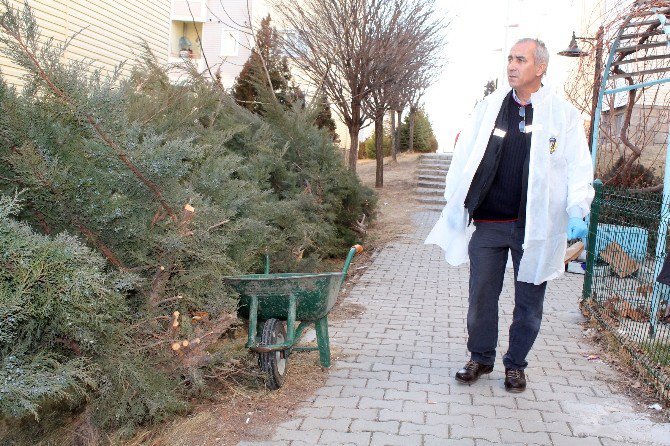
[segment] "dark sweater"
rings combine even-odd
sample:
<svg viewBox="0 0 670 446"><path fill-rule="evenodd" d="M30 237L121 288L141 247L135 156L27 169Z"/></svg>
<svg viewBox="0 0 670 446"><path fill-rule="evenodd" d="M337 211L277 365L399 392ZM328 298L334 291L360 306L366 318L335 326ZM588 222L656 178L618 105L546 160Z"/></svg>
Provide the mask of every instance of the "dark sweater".
<svg viewBox="0 0 670 446"><path fill-rule="evenodd" d="M524 167L529 153L531 133L520 133L519 124L523 119L519 113L520 106L513 98L509 103L507 132L503 140L499 164L494 179L486 195L477 208L473 211L473 220L478 221L502 221L517 220L519 216L520 206L525 203L525 189L523 185L527 180L527 171ZM525 108L525 124L527 128L532 122L532 106L528 104Z"/></svg>

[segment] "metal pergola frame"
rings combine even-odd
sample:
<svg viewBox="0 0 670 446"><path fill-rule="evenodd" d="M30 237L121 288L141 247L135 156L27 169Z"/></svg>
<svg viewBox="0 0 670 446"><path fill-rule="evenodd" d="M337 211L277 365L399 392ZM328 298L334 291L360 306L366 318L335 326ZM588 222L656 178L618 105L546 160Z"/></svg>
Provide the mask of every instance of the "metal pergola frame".
<svg viewBox="0 0 670 446"><path fill-rule="evenodd" d="M651 8L647 11L637 10L629 15L623 22L610 49L606 65L600 82L597 105L594 114L593 131L591 136L592 160L594 172L597 166L597 154L600 122L604 96L632 90L638 90L657 85L670 82L670 41L646 43L651 36L665 35L670 39L670 8ZM664 259L666 254L666 236L670 222L670 123L669 134L666 144L666 158L664 176L663 196L655 255L657 259ZM662 285L654 280L651 301L649 333L653 337L657 330L659 306L662 296ZM667 64L663 67L628 73L624 73L619 67L628 63L667 59ZM657 74L665 73L664 77L649 81L645 81L611 89L606 88L608 80L626 78L632 79L647 74ZM665 47L665 54L624 59L641 51ZM653 278L658 276L662 265L662 261L656 261ZM615 61L616 56L620 59Z"/></svg>

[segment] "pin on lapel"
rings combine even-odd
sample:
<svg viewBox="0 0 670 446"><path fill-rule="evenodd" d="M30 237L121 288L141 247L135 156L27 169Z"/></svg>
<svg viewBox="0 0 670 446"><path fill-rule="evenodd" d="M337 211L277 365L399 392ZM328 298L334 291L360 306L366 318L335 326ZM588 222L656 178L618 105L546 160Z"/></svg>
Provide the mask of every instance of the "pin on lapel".
<svg viewBox="0 0 670 446"><path fill-rule="evenodd" d="M556 138L552 137L549 140L549 150L550 154L553 154L555 152L556 148Z"/></svg>

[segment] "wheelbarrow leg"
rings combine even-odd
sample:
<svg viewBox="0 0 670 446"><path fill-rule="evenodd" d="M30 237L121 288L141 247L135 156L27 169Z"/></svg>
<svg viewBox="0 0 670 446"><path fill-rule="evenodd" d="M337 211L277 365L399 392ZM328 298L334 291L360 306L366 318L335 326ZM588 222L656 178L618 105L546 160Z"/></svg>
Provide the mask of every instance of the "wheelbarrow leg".
<svg viewBox="0 0 670 446"><path fill-rule="evenodd" d="M327 316L325 316L315 322L315 328L319 352L320 360L321 365L326 368L330 367L330 350L328 330L328 323Z"/></svg>

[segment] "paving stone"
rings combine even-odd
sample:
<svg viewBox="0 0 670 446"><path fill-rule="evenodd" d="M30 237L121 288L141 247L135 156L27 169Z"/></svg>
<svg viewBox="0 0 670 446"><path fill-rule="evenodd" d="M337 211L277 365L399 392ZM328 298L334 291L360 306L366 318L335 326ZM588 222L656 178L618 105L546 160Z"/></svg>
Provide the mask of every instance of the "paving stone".
<svg viewBox="0 0 670 446"><path fill-rule="evenodd" d="M405 401L403 406L403 410L410 412L418 412L429 413L442 414L446 415L449 411L449 404L445 403L441 403L437 402L433 404L429 403L409 401Z"/></svg>
<svg viewBox="0 0 670 446"><path fill-rule="evenodd" d="M422 446L423 443L423 439L421 435L391 435L379 432L374 432L369 446Z"/></svg>
<svg viewBox="0 0 670 446"><path fill-rule="evenodd" d="M509 393L507 395L498 397L494 397L478 395L474 395L472 403L474 405L490 405L498 407L502 407L512 409L517 409L516 399L511 397Z"/></svg>
<svg viewBox="0 0 670 446"><path fill-rule="evenodd" d="M454 415L446 415L431 413L427 413L425 419L425 424L450 425L459 425L465 427L474 427L473 416L468 414Z"/></svg>
<svg viewBox="0 0 670 446"><path fill-rule="evenodd" d="M369 388L388 389L407 390L408 386L408 381L399 381L381 380L369 379L367 383L367 387Z"/></svg>
<svg viewBox="0 0 670 446"><path fill-rule="evenodd" d="M496 443L500 443L500 434L498 429L490 427L481 427L468 428L457 425L450 426L450 438L455 439L481 439L490 441Z"/></svg>
<svg viewBox="0 0 670 446"><path fill-rule="evenodd" d="M339 386L344 386L365 388L367 383L367 379L363 378L355 377L348 377L344 378L338 377L330 377L325 384L330 387ZM358 376L358 374L355 375Z"/></svg>
<svg viewBox="0 0 670 446"><path fill-rule="evenodd" d="M495 412L497 417L502 419L509 418L515 419L521 421L542 421L542 412L538 410L532 409L511 409L503 407L495 407Z"/></svg>
<svg viewBox="0 0 670 446"><path fill-rule="evenodd" d="M382 400L365 397L362 397L358 406L359 408L366 409L366 408L381 409L395 410L397 411L402 410L404 400Z"/></svg>
<svg viewBox="0 0 670 446"><path fill-rule="evenodd" d="M501 440L505 444L513 443L532 444L550 444L551 441L548 433L541 432L520 432L507 429L500 429Z"/></svg>
<svg viewBox="0 0 670 446"><path fill-rule="evenodd" d="M352 432L382 432L390 434L397 434L400 426L400 422L396 421L378 421L358 420L354 420L351 425L349 429Z"/></svg>
<svg viewBox="0 0 670 446"><path fill-rule="evenodd" d="M377 420L379 416L379 410L372 408L365 409L359 408L336 408L338 407L332 409L331 418L350 418L354 420L366 420L370 421Z"/></svg>
<svg viewBox="0 0 670 446"><path fill-rule="evenodd" d="M411 382L428 383L431 375L427 374L402 373L397 372L391 372L389 379L391 381L397 381L404 382L407 386L406 382Z"/></svg>
<svg viewBox="0 0 670 446"><path fill-rule="evenodd" d="M333 397L337 397L341 396L342 388L342 386L338 385L333 386L329 385L327 387L323 387L319 389L315 392L316 395Z"/></svg>
<svg viewBox="0 0 670 446"><path fill-rule="evenodd" d="M351 396L360 397L366 397L374 399L384 399L385 389L374 389L366 388L352 387L344 386L340 393L340 396L345 397L353 397Z"/></svg>
<svg viewBox="0 0 670 446"><path fill-rule="evenodd" d="M476 439L475 441L475 445L478 446L496 446L500 444L500 443L490 441L481 439ZM543 445L532 444L526 443L519 443L515 442L513 443L505 443L504 442L505 446L545 446Z"/></svg>
<svg viewBox="0 0 670 446"><path fill-rule="evenodd" d="M530 400L523 398L517 398L517 407L522 410L529 409L537 410L543 413L548 412L561 412L562 410L558 402L554 401L542 401Z"/></svg>
<svg viewBox="0 0 670 446"><path fill-rule="evenodd" d="M486 417L481 416L477 415L473 415L472 418L473 425L477 428L482 427L486 427L500 429L508 429L514 431L522 431L521 425L520 421L512 418Z"/></svg>
<svg viewBox="0 0 670 446"><path fill-rule="evenodd" d="M467 404L455 403L449 403L449 414L452 415L468 414L472 415L495 416L495 410L492 406L488 405L482 406L475 406Z"/></svg>
<svg viewBox="0 0 670 446"><path fill-rule="evenodd" d="M366 445L370 443L371 433L367 432L343 432L331 430L323 431L319 440L319 444L328 444L341 445L349 443L356 445Z"/></svg>
<svg viewBox="0 0 670 446"><path fill-rule="evenodd" d="M379 411L379 421L406 421L418 423L423 423L426 415L424 412L415 411L413 412L409 412L401 410L394 411L394 410L383 409Z"/></svg>
<svg viewBox="0 0 670 446"><path fill-rule="evenodd" d="M402 422L400 425L399 435L407 435L416 434L423 435L428 434L433 435L439 437L448 438L449 434L449 429L448 425L444 424L419 424L408 422Z"/></svg>
<svg viewBox="0 0 670 446"><path fill-rule="evenodd" d="M620 443L613 443L603 442L597 437L585 437L587 438L574 437L570 435L564 435L557 433L553 432L549 434L553 446L576 446L574 445L582 446L613 446L615 445L620 446Z"/></svg>
<svg viewBox="0 0 670 446"><path fill-rule="evenodd" d="M571 430L567 422L553 421L555 422L542 422L525 420L521 420L521 424L523 432L530 433L536 432L555 433L564 435L568 436L572 435Z"/></svg>
<svg viewBox="0 0 670 446"><path fill-rule="evenodd" d="M273 441L301 441L307 443L316 444L322 432L321 430L309 430L305 431L303 430L287 429L279 427L273 436Z"/></svg>
<svg viewBox="0 0 670 446"><path fill-rule="evenodd" d="M314 407L343 407L356 408L360 399L359 397L337 397L317 396L313 404Z"/></svg>
<svg viewBox="0 0 670 446"><path fill-rule="evenodd" d="M320 431L328 429L339 431L347 431L352 421L351 418L314 418L306 417L300 426L300 430L304 431L313 430L320 430Z"/></svg>
<svg viewBox="0 0 670 446"><path fill-rule="evenodd" d="M387 381L390 375L390 371L356 371L355 376L358 378L367 379L366 387L368 387L367 383L371 380L380 381Z"/></svg>
<svg viewBox="0 0 670 446"><path fill-rule="evenodd" d="M387 389L384 395L384 399L389 400L399 400L408 401L423 402L427 402L427 393L423 391L416 391L412 392L408 391L401 391L394 389Z"/></svg>
<svg viewBox="0 0 670 446"><path fill-rule="evenodd" d="M475 439L447 439L430 435L424 435L424 441L423 446L475 446Z"/></svg>
<svg viewBox="0 0 670 446"><path fill-rule="evenodd" d="M328 418L333 411L338 410L338 408L333 409L332 407L312 407L307 406L299 408L295 412L295 414L309 417L320 418Z"/></svg>

